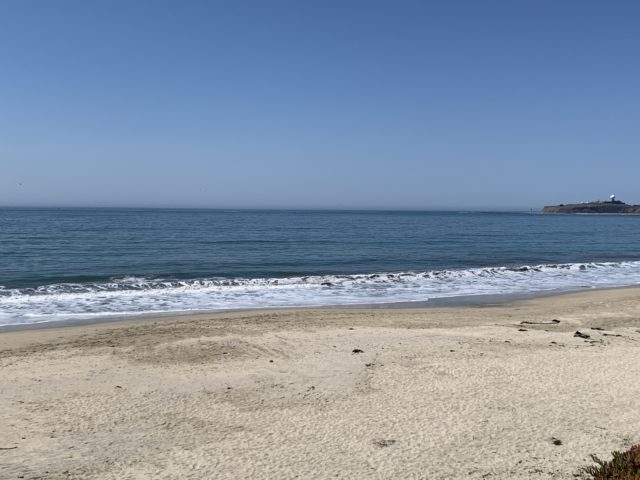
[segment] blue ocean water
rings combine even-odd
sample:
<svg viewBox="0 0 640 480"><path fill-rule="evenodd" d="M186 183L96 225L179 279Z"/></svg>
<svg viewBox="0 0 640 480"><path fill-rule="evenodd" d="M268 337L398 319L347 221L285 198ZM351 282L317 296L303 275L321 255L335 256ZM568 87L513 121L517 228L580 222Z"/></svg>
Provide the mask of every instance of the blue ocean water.
<svg viewBox="0 0 640 480"><path fill-rule="evenodd" d="M0 325L26 323L98 316L282 306L361 304L415 301L466 295L536 292L640 284L640 216L531 215L527 213L467 212L176 210L144 209L0 209Z"/></svg>

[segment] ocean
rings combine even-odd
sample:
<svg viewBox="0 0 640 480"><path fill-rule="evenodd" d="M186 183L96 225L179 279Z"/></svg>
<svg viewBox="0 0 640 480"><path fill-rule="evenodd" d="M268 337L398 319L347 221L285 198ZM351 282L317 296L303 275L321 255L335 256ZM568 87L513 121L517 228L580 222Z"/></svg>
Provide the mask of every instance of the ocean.
<svg viewBox="0 0 640 480"><path fill-rule="evenodd" d="M134 209L50 209L0 208L0 326L64 320L165 313L197 312L247 308L376 304L403 302L426 302L441 298L565 291L640 284L640 216L537 215L499 212L345 211Z"/></svg>

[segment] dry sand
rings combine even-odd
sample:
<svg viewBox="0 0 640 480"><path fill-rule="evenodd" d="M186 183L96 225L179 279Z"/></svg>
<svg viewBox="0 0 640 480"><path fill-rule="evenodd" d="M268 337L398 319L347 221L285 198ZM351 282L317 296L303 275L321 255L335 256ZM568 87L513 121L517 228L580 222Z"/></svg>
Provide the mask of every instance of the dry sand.
<svg viewBox="0 0 640 480"><path fill-rule="evenodd" d="M602 455L640 441L640 289L620 289L557 296L504 304L457 308L409 309L256 311L120 322L0 334L0 479L128 479L289 478L470 479L570 478L589 462L589 453ZM587 339L573 337L576 329L591 336Z"/></svg>

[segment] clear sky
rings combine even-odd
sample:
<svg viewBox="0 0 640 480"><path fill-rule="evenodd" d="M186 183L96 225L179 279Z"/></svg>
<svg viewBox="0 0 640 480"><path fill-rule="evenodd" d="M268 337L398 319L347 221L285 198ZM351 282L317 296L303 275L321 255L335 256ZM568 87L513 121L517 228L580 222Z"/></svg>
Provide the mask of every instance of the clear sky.
<svg viewBox="0 0 640 480"><path fill-rule="evenodd" d="M95 206L411 208L522 208L607 197L612 192L625 201L640 203L640 1L370 1L63 1L0 0L0 205Z"/></svg>

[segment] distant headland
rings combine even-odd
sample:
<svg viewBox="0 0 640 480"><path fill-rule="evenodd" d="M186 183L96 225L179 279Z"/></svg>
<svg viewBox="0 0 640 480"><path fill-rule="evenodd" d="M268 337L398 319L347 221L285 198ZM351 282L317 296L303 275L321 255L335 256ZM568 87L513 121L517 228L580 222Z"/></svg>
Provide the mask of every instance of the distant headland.
<svg viewBox="0 0 640 480"><path fill-rule="evenodd" d="M586 214L636 214L640 215L640 205L630 205L616 199L615 195L611 195L609 201L599 201L584 202L577 204L564 204L549 206L545 206L541 212L545 213Z"/></svg>

